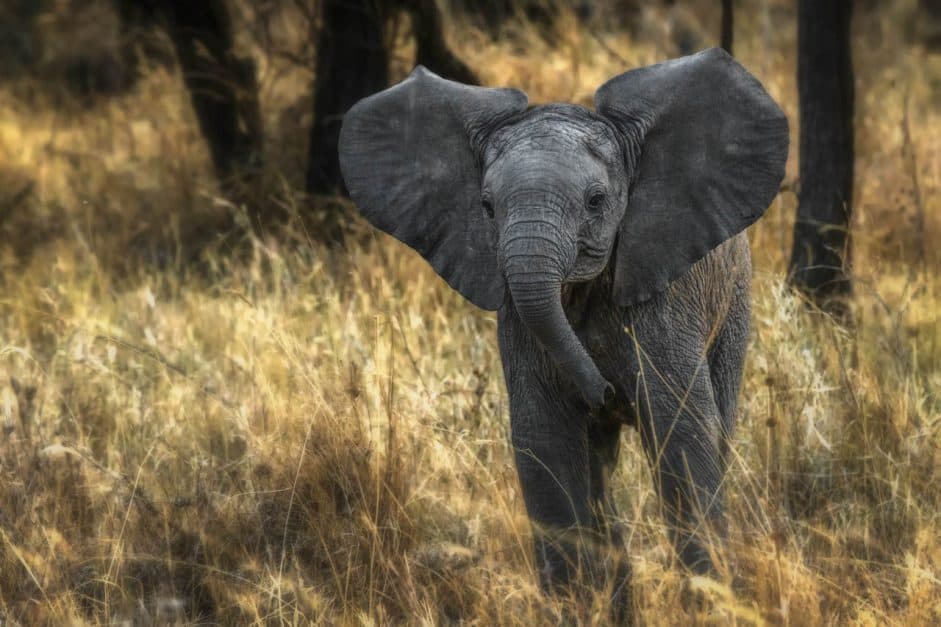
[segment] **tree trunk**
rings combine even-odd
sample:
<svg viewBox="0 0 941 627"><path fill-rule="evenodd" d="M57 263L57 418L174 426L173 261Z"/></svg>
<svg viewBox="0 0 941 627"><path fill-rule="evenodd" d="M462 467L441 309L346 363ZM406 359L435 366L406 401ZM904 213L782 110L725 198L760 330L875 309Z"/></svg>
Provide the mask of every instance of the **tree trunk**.
<svg viewBox="0 0 941 627"><path fill-rule="evenodd" d="M172 69L176 61L176 52L156 32L158 28L166 30L167 15L163 15L163 5L153 0L114 0L114 6L119 18L121 31L121 50L122 62L128 69L128 73L136 80L141 77L142 67L140 61L144 59L161 67Z"/></svg>
<svg viewBox="0 0 941 627"><path fill-rule="evenodd" d="M255 220L261 219L259 203L255 202L260 180L264 136L258 96L258 87L254 63L235 54L233 29L226 0L115 0L115 7L122 22L125 62L136 71L137 44L144 54L160 63L171 62L157 42L148 36L151 28L159 26L167 33L189 94L201 133L208 146L214 169L226 196L237 203L246 203Z"/></svg>
<svg viewBox="0 0 941 627"><path fill-rule="evenodd" d="M470 15L480 19L484 28L490 35L495 37L507 20L514 16L513 0L460 0L454 4L461 10Z"/></svg>
<svg viewBox="0 0 941 627"><path fill-rule="evenodd" d="M850 41L851 0L800 0L798 11L798 80L800 115L800 193L790 267L790 282L823 309L840 314L845 311L845 299L852 291L847 269L850 258L849 230L852 202L854 155L853 117L854 91Z"/></svg>
<svg viewBox="0 0 941 627"><path fill-rule="evenodd" d="M309 194L332 194L345 191L339 166L338 141L343 115L360 99L383 89L388 85L388 54L383 41L383 20L376 2L371 0L324 0L322 4L322 23L317 44L313 106L313 122L310 137L306 189ZM340 246L343 239L337 207L333 207L325 217L321 241Z"/></svg>
<svg viewBox="0 0 941 627"><path fill-rule="evenodd" d="M721 25L721 47L731 55L733 54L734 24L734 17L733 0L722 0Z"/></svg>
<svg viewBox="0 0 941 627"><path fill-rule="evenodd" d="M522 18L530 25L538 27L543 37L552 38L551 28L564 7L572 8L578 18L586 21L596 8L593 3L582 0L459 0L451 4L456 8L480 20L482 26L492 37L497 38L502 27L513 18Z"/></svg>
<svg viewBox="0 0 941 627"><path fill-rule="evenodd" d="M919 5L920 13L918 17L919 29L921 37L927 49L933 53L941 52L941 0L920 0Z"/></svg>
<svg viewBox="0 0 941 627"><path fill-rule="evenodd" d="M406 0L405 5L412 16L412 28L416 41L416 64L421 64L442 77L467 84L477 85L479 81L475 74L448 48L444 36L441 14L435 0Z"/></svg>
<svg viewBox="0 0 941 627"><path fill-rule="evenodd" d="M254 191L261 165L263 134L254 62L235 55L232 24L225 0L205 0L198 2L183 0L170 0L154 3L174 47L201 131L208 144L215 170L221 182L235 198L244 199Z"/></svg>

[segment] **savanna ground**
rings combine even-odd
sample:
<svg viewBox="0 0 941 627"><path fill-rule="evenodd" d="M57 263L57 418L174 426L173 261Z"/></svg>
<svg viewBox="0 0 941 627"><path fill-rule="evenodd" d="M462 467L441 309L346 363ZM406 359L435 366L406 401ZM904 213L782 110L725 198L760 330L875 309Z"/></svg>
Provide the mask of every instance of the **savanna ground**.
<svg viewBox="0 0 941 627"><path fill-rule="evenodd" d="M0 624L136 623L543 624L568 616L565 600L543 598L535 587L528 525L512 465L505 394L495 342L495 319L450 292L417 255L357 220L349 221L346 250L330 250L316 242L316 211L341 201L301 198L310 74L283 55L261 49L246 31L242 43L259 60L268 144L265 198L287 214L287 226L259 236L193 237L224 215L243 213L222 200L177 71L155 64L130 93L74 106L40 79L0 86L0 203L3 207L0 315ZM937 624L941 619L941 349L939 239L941 232L941 62L910 42L918 25L913 0L857 11L854 30L858 94L853 328L842 328L789 293L783 282L796 197L796 145L783 190L751 235L755 260L752 338L728 483L730 538L719 581L692 581L712 600L710 614L688 615L680 602L684 577L674 563L637 436L627 432L615 487L633 567L635 607L646 624L683 624L695 619L746 624ZM452 19L448 27L453 46L487 83L520 86L537 102L563 100L588 104L596 86L613 74L675 54L664 12L647 10L635 32L589 32L563 14L551 45L527 25L512 25L498 42ZM795 21L789 2L736 2L736 54L787 110L796 142ZM68 33L73 46L100 44L108 18L57 16L43 27ZM273 25L284 46L302 51L307 33L288 9ZM685 17L707 45L718 39L716 9L704 6ZM604 623L603 598L576 611L585 622ZM404 77L412 54L405 43L396 48L394 74Z"/></svg>

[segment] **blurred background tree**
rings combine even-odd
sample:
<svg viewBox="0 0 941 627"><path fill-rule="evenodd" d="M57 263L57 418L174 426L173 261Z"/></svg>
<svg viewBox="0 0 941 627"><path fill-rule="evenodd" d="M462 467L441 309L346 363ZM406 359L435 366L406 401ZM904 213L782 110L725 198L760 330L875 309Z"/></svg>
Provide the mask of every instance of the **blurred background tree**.
<svg viewBox="0 0 941 627"><path fill-rule="evenodd" d="M258 205L250 200L260 181L264 135L258 97L258 88L255 66L251 58L236 54L230 10L226 0L114 0L121 20L125 38L130 41L146 38L148 29L162 28L170 38L202 133L210 152L217 177L236 202L244 201L254 208ZM137 58L132 51L125 61L135 65Z"/></svg>
<svg viewBox="0 0 941 627"><path fill-rule="evenodd" d="M919 24L921 32L921 36L927 48L934 51L941 51L941 0L919 0L919 7L922 15Z"/></svg>
<svg viewBox="0 0 941 627"><path fill-rule="evenodd" d="M849 228L852 209L854 162L854 77L852 64L850 31L852 0L830 0L823 2L800 0L798 7L798 84L800 111L800 190L790 266L791 283L818 305L835 313L843 312L842 300L852 292L847 268L850 258Z"/></svg>
<svg viewBox="0 0 941 627"><path fill-rule="evenodd" d="M338 139L343 114L360 99L387 86L389 58L384 39L384 13L375 0L323 0L321 9L322 28L317 40L312 129L310 136L306 188L309 193L328 194L342 190L342 181L337 154ZM332 220L326 241L336 241L340 236L339 226Z"/></svg>
<svg viewBox="0 0 941 627"><path fill-rule="evenodd" d="M730 54L733 54L734 24L734 9L732 0L722 0L721 27L721 47Z"/></svg>
<svg viewBox="0 0 941 627"><path fill-rule="evenodd" d="M441 11L434 0L323 0L321 4L322 25L317 36L317 44L312 128L310 137L306 189L309 194L332 194L344 191L337 154L339 133L343 114L359 100L388 86L389 53L386 38L387 25L403 11L409 15L416 48L415 63L424 65L441 76L465 83L476 84L479 79L449 48L444 37ZM329 243L342 243L341 216L335 214L338 208L325 222L321 240Z"/></svg>

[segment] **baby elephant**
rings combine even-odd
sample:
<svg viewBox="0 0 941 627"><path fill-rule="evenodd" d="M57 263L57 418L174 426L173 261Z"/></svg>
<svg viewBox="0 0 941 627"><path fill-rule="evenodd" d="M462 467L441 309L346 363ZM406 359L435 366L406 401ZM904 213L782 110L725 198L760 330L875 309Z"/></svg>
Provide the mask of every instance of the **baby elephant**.
<svg viewBox="0 0 941 627"><path fill-rule="evenodd" d="M629 574L626 564L605 575L597 553L602 542L617 541L608 481L618 453L620 428L627 423L639 429L679 557L692 572L709 573L713 567L706 542L709 532L723 533L721 487L741 379L749 325L750 253L743 230L757 220L774 198L784 173L789 138L786 117L757 80L724 51L714 49L618 75L597 89L594 111L564 103L527 108L527 96L518 90L471 87L442 79L420 66L402 82L355 105L345 117L340 137L340 162L348 191L364 215L375 225L420 252L447 283L480 308L497 311L499 344L510 407L512 438L521 488L534 529L536 560L543 589L602 581L621 592Z"/></svg>

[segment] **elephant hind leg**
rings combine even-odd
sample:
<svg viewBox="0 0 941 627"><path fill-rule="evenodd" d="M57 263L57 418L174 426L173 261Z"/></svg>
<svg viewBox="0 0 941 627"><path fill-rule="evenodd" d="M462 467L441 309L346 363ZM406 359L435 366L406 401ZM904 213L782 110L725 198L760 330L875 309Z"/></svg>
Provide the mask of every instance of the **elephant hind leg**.
<svg viewBox="0 0 941 627"><path fill-rule="evenodd" d="M737 407L748 341L750 318L750 306L748 284L737 286L732 296L732 300L727 316L717 334L709 352L709 369L715 402L718 410L722 428L721 450L723 457L727 457L728 441L731 436L737 417Z"/></svg>

